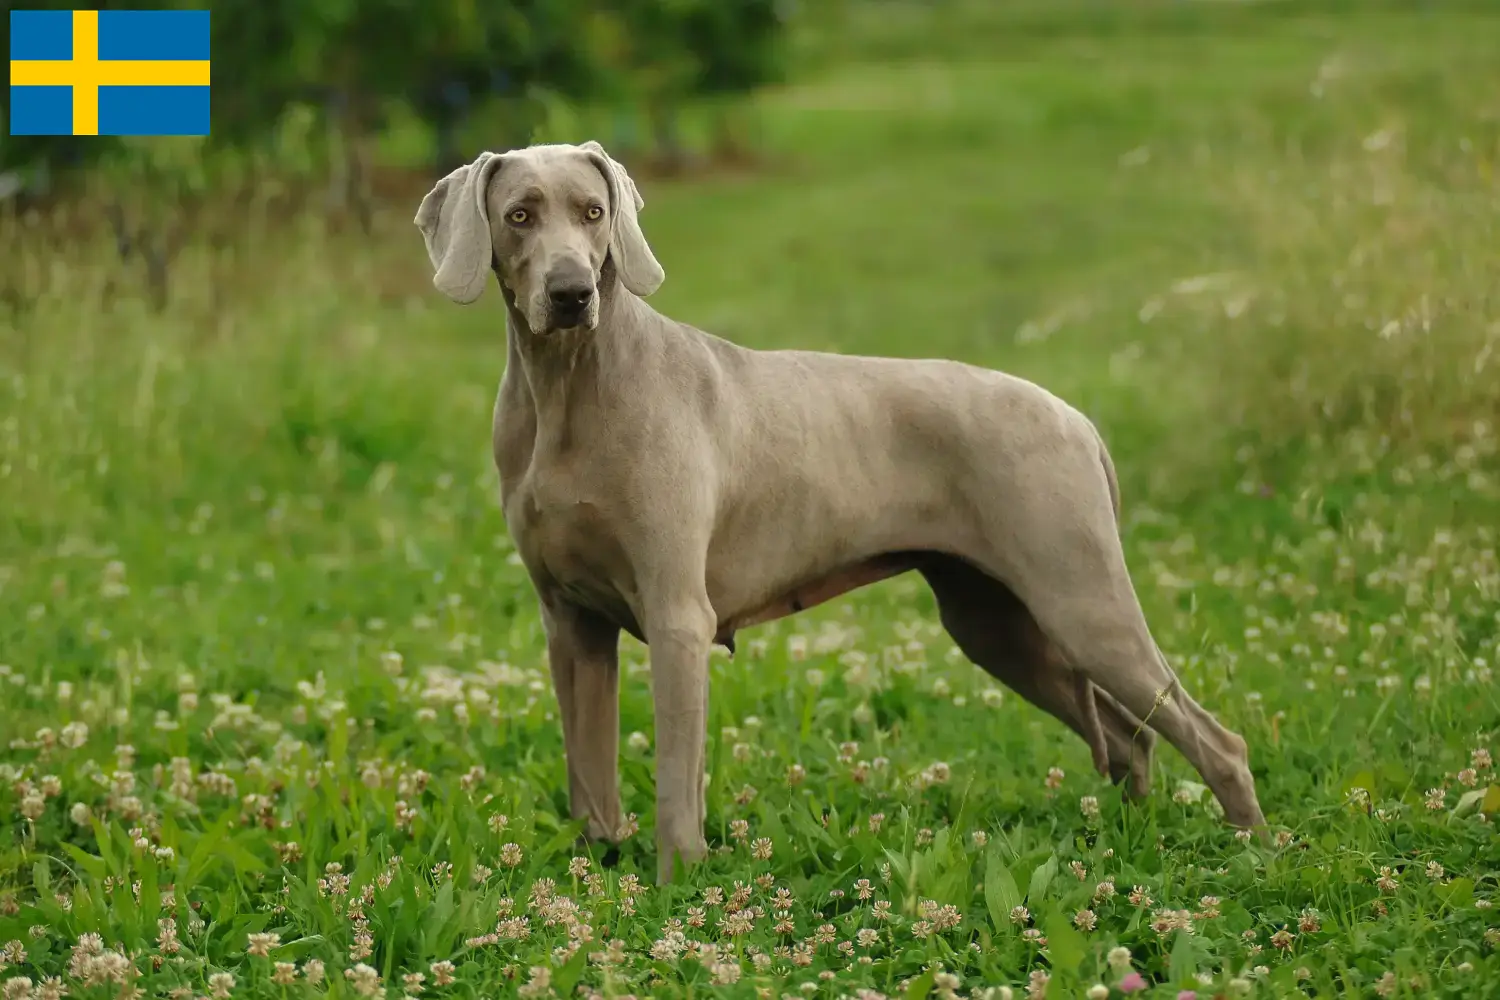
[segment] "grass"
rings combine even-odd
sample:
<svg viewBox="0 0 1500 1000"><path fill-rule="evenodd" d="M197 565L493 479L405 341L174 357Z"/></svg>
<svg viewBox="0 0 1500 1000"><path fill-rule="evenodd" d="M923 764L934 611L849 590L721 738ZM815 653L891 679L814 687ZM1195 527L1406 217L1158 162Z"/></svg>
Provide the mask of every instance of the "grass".
<svg viewBox="0 0 1500 1000"><path fill-rule="evenodd" d="M411 216L421 191L382 207L368 238L278 213L266 192L220 217L221 238L192 244L174 265L171 306L155 315L88 216L6 220L0 360L0 754L0 990L12 998L151 996L991 996L1120 994L1119 946L1155 996L1489 996L1500 990L1495 661L1500 658L1500 318L1494 282L1500 148L1500 22L1481 5L1195 4L949 4L857 8L814 69L758 102L773 170L645 187L644 226L669 274L657 307L745 344L957 357L1034 377L1089 411L1111 442L1125 490L1127 552L1153 628L1195 696L1247 739L1275 847L1238 840L1176 752L1163 747L1151 801L1131 806L1090 770L1082 743L956 656L919 581L901 579L743 637L739 659L712 659L710 840L720 851L679 885L651 886L654 788L647 651L627 639L621 781L639 827L612 867L576 845L539 622L498 511L488 445L489 410L504 358L496 304L457 310L434 293ZM560 119L556 137L583 139L584 120Z"/></svg>

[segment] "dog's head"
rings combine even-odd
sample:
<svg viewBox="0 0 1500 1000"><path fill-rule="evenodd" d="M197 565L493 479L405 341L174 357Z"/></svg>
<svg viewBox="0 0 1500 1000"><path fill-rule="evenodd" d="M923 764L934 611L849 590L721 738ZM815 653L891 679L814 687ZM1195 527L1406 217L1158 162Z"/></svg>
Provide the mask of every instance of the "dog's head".
<svg viewBox="0 0 1500 1000"><path fill-rule="evenodd" d="M643 236L636 214L644 203L629 174L594 141L578 145L539 145L500 154L486 152L441 180L423 199L414 221L422 233L434 271L434 285L457 303L468 304L479 298L492 265L532 332L543 335L566 329L592 329L598 324L602 281L607 259L624 288L640 297L652 294L664 280L664 273Z"/></svg>

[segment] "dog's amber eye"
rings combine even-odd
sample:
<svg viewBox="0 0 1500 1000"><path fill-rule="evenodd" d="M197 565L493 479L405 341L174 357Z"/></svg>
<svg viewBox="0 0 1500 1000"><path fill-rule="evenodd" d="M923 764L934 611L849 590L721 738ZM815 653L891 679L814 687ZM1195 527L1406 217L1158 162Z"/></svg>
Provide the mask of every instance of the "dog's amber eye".
<svg viewBox="0 0 1500 1000"><path fill-rule="evenodd" d="M597 205L593 205L587 209L585 215L588 221L598 221L603 216L603 209Z"/></svg>
<svg viewBox="0 0 1500 1000"><path fill-rule="evenodd" d="M520 225L526 223L529 218L529 214L523 209L515 209L508 214L507 218L513 224Z"/></svg>

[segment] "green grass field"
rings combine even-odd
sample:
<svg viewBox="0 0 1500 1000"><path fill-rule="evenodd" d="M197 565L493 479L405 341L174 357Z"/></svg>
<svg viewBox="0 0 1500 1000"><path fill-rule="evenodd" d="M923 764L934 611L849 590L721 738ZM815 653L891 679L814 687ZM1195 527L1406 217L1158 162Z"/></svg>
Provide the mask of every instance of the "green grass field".
<svg viewBox="0 0 1500 1000"><path fill-rule="evenodd" d="M1151 801L1132 806L1092 771L1084 744L956 655L918 578L896 580L742 636L738 658L712 658L710 860L671 887L655 887L653 733L646 648L626 639L621 782L639 826L611 868L576 845L540 623L498 509L488 421L505 354L498 298L461 310L435 293L413 217L420 190L382 207L369 238L277 212L262 198L221 211L216 241L198 240L174 264L171 306L157 316L104 240L60 237L91 218L0 222L0 735L0 996L22 998L347 996L1106 997L1144 980L1148 997L1500 996L1500 780L1495 774L1500 646L1500 13L1476 4L949 3L865 5L851 25L815 40L804 72L757 103L770 164L758 173L644 184L643 226L668 274L657 308L746 345L960 358L1033 377L1091 414L1112 446L1124 488L1126 550L1154 631L1197 699L1245 737L1276 846L1237 839L1179 754L1162 744ZM562 118L549 138L587 139L583 118Z"/></svg>

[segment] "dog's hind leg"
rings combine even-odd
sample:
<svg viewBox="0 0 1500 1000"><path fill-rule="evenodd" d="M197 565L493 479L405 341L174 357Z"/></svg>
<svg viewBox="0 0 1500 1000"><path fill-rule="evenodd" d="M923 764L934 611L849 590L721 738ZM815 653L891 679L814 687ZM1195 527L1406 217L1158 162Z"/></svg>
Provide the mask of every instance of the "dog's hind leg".
<svg viewBox="0 0 1500 1000"><path fill-rule="evenodd" d="M1153 638L1133 586L1118 535L1110 495L1098 488L1096 456L1059 447L1050 465L1040 468L1026 490L1013 493L1004 518L989 525L991 548L985 568L1006 580L1047 638L1058 647L1064 660L1175 746L1197 770L1222 806L1229 823L1266 834L1265 821L1249 766L1247 742L1216 719L1185 691Z"/></svg>
<svg viewBox="0 0 1500 1000"><path fill-rule="evenodd" d="M1123 783L1130 798L1143 798L1149 793L1155 734L1108 695L1063 661L1057 648L1040 630L1028 611L1007 587L959 559L948 557L926 558L919 567L937 599L943 626L968 658L1026 700L1069 726L1089 745L1095 768L1116 783Z"/></svg>

